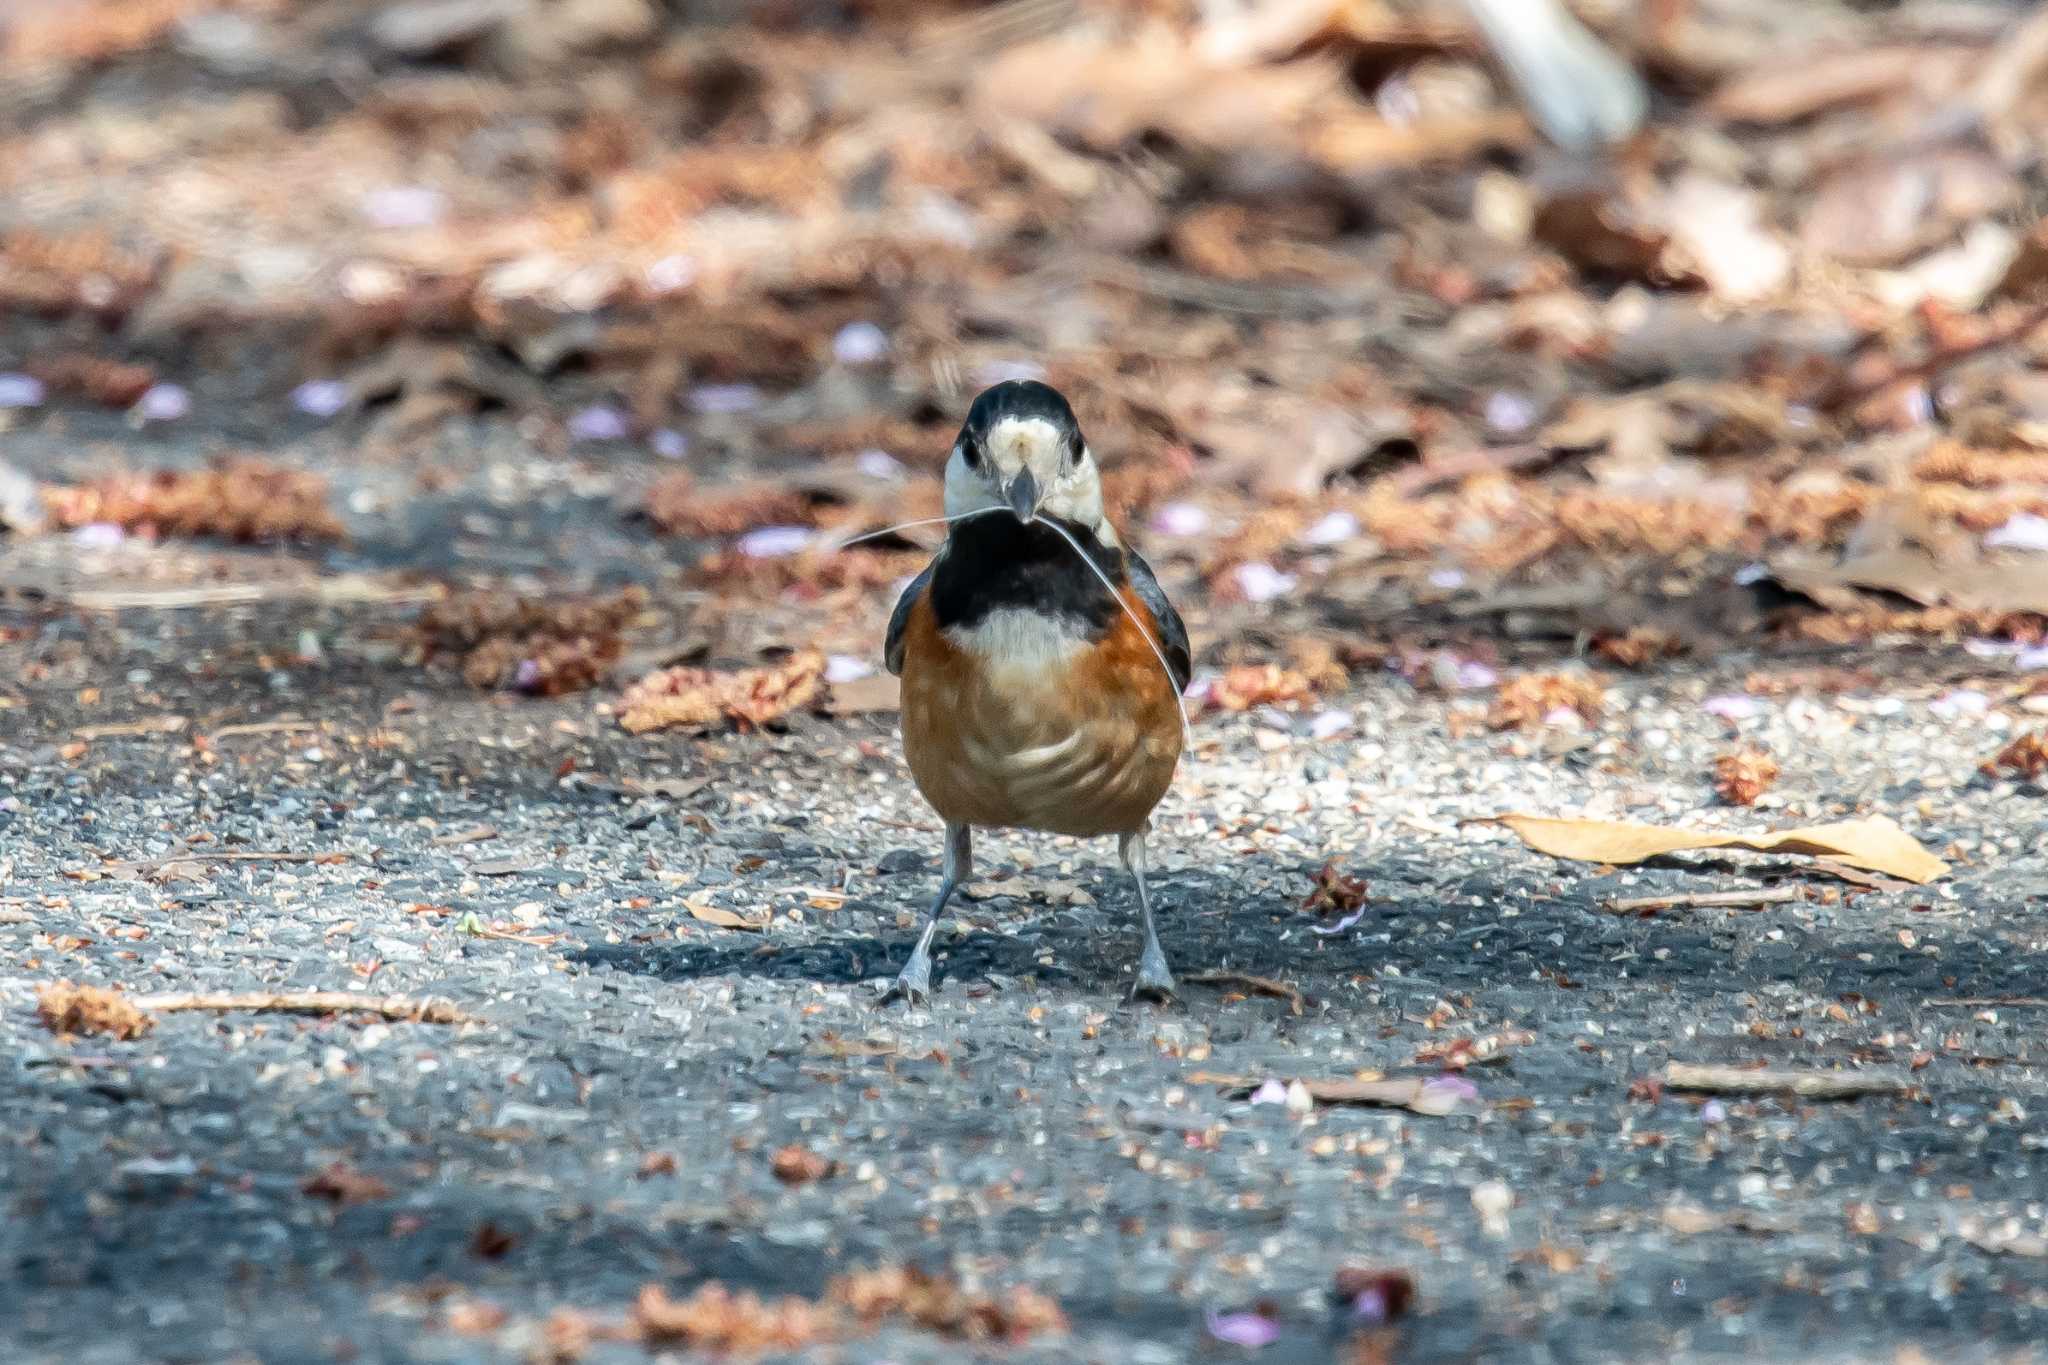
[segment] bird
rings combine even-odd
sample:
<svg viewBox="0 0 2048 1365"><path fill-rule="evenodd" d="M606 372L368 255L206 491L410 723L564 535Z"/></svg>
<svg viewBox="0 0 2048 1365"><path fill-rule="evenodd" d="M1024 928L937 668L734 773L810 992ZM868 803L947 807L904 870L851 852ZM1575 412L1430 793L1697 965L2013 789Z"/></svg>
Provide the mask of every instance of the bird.
<svg viewBox="0 0 2048 1365"><path fill-rule="evenodd" d="M900 679L902 746L915 786L945 824L941 882L909 959L881 999L920 1004L930 998L933 937L945 905L970 874L975 828L1117 838L1120 859L1135 885L1144 936L1130 997L1170 1002L1178 989L1158 936L1147 880L1147 839L1153 811L1170 787L1182 754L1187 724L1181 701L1192 673L1188 631L1148 564L1124 540L1105 509L1100 471L1070 404L1054 387L1034 380L1006 380L975 397L945 464L946 538L929 564L904 588L888 622L884 655L888 671Z"/></svg>

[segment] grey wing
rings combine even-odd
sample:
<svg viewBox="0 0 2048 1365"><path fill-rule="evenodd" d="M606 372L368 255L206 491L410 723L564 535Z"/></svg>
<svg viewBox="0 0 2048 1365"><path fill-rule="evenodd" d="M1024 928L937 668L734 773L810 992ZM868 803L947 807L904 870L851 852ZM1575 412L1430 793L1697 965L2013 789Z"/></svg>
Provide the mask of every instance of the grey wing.
<svg viewBox="0 0 2048 1365"><path fill-rule="evenodd" d="M1177 690L1185 692L1191 680L1192 666L1189 640L1184 623L1146 562L1134 551L1126 551L1127 573L1133 592L1146 607L1157 624L1160 643Z"/></svg>
<svg viewBox="0 0 2048 1365"><path fill-rule="evenodd" d="M900 676L903 662L904 644L903 637L913 605L928 589L936 563L936 558L910 582L896 603L887 627L884 656L887 669L890 674Z"/></svg>

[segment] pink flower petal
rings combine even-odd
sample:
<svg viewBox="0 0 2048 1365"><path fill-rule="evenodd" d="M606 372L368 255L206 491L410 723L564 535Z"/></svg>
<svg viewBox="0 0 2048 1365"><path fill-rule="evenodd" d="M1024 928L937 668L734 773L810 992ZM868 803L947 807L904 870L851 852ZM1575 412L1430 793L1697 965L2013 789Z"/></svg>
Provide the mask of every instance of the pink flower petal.
<svg viewBox="0 0 2048 1365"><path fill-rule="evenodd" d="M145 391L134 407L133 412L145 421L174 421L188 415L191 405L189 393L181 386L169 383L157 383Z"/></svg>
<svg viewBox="0 0 2048 1365"><path fill-rule="evenodd" d="M1341 933L1351 928L1363 918L1365 911L1361 908L1350 913L1332 925L1310 925L1310 931L1316 934L1326 936Z"/></svg>
<svg viewBox="0 0 2048 1365"><path fill-rule="evenodd" d="M1152 530L1164 535L1189 536L1199 535L1209 527L1211 520L1206 510L1196 505L1183 502L1165 504L1156 511L1151 521Z"/></svg>
<svg viewBox="0 0 2048 1365"><path fill-rule="evenodd" d="M0 373L0 408L30 408L39 406L45 401L46 391L42 382L27 374L11 373Z"/></svg>
<svg viewBox="0 0 2048 1365"><path fill-rule="evenodd" d="M752 558L780 558L799 553L815 540L815 534L810 528L797 526L772 526L757 529L740 537L737 546L741 553Z"/></svg>
<svg viewBox="0 0 2048 1365"><path fill-rule="evenodd" d="M1209 1309L1206 1314L1206 1324L1210 1335L1217 1340L1255 1350L1270 1345L1279 1338L1279 1327L1273 1320L1260 1314L1245 1312L1241 1313L1221 1314Z"/></svg>
<svg viewBox="0 0 2048 1365"><path fill-rule="evenodd" d="M830 655L827 660L824 676L826 682L835 684L852 682L871 676L875 671L872 665L863 659L846 655Z"/></svg>
<svg viewBox="0 0 2048 1365"><path fill-rule="evenodd" d="M1263 561L1237 565L1233 575L1238 588L1247 601L1254 603L1265 603L1276 599L1291 591L1299 581L1294 575L1284 574Z"/></svg>
<svg viewBox="0 0 2048 1365"><path fill-rule="evenodd" d="M873 322L858 321L847 324L839 330L834 339L834 355L840 363L848 365L872 365L886 358L890 351L890 342L886 333Z"/></svg>
<svg viewBox="0 0 2048 1365"><path fill-rule="evenodd" d="M1989 548L2008 548L2048 553L2048 517L2023 512L2014 514L2001 526L1985 534L1983 543Z"/></svg>
<svg viewBox="0 0 2048 1365"><path fill-rule="evenodd" d="M327 379L308 381L297 386L292 393L292 402L299 411L313 417L328 418L335 416L347 405L351 395L349 386L343 381Z"/></svg>

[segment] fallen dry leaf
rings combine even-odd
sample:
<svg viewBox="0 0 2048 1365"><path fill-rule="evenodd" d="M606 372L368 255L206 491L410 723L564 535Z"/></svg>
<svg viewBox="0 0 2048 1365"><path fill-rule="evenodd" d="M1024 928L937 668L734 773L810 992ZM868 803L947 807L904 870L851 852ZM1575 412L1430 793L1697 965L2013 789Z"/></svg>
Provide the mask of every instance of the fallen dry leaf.
<svg viewBox="0 0 2048 1365"><path fill-rule="evenodd" d="M804 651L775 666L724 672L695 667L675 667L651 674L628 688L617 709L621 726L633 735L673 727L701 730L730 723L742 731L757 730L780 720L794 711L814 705L826 696L824 655L816 651Z"/></svg>
<svg viewBox="0 0 2048 1365"><path fill-rule="evenodd" d="M1776 780L1780 771L1778 764L1762 751L1752 748L1721 755L1716 758L1714 765L1714 786L1720 797L1731 805L1751 806Z"/></svg>
<svg viewBox="0 0 2048 1365"><path fill-rule="evenodd" d="M61 1036L96 1034L127 1040L140 1038L154 1026L154 1018L135 1005L118 989L76 985L67 980L43 985L38 990L37 1008L40 1019L50 1031Z"/></svg>
<svg viewBox="0 0 2048 1365"><path fill-rule="evenodd" d="M738 912L710 903L705 892L697 892L685 897L684 905L694 919L720 927L759 931L766 926L766 916L751 918Z"/></svg>
<svg viewBox="0 0 2048 1365"><path fill-rule="evenodd" d="M831 684L825 708L828 714L837 717L866 714L893 712L900 709L900 678L884 673L878 673L856 680Z"/></svg>
<svg viewBox="0 0 2048 1365"><path fill-rule="evenodd" d="M1793 853L1827 858L1923 884L1947 874L1949 865L1923 848L1890 819L1879 816L1770 833L1718 834L1596 819L1556 818L1515 813L1497 817L1494 822L1506 825L1531 848L1556 857L1603 864L1628 865L1673 852L1733 847L1762 852Z"/></svg>

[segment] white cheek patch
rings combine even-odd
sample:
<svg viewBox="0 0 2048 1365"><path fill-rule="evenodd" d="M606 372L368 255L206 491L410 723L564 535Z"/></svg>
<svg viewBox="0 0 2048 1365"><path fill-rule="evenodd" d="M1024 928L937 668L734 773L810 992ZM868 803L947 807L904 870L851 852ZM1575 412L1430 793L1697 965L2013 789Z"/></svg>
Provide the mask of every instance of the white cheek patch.
<svg viewBox="0 0 2048 1365"><path fill-rule="evenodd" d="M981 659L991 674L1056 679L1091 644L1076 624L1026 609L1006 608L989 612L972 626L953 626L945 632L951 643Z"/></svg>

